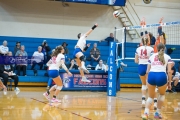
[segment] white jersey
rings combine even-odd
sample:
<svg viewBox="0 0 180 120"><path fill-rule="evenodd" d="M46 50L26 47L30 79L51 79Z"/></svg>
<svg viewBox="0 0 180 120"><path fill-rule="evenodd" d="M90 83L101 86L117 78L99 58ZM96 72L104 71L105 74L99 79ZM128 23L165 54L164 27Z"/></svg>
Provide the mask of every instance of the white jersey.
<svg viewBox="0 0 180 120"><path fill-rule="evenodd" d="M9 50L10 49L6 46L2 45L0 47L0 52L3 54L7 54L7 53Z"/></svg>
<svg viewBox="0 0 180 120"><path fill-rule="evenodd" d="M61 60L65 60L65 56L63 54L59 53L57 57L53 57L51 58L51 62L49 66L49 70L59 70L59 68L61 65Z"/></svg>
<svg viewBox="0 0 180 120"><path fill-rule="evenodd" d="M148 64L148 60L150 56L154 53L154 49L152 47L148 46L140 46L142 47L138 47L136 50L136 53L134 54L138 55L139 60L139 64Z"/></svg>
<svg viewBox="0 0 180 120"><path fill-rule="evenodd" d="M163 63L159 61L158 57L158 53L153 54L150 58L149 57L148 64L152 65L151 66L150 71L153 72L165 72L166 74L166 68L168 63L173 63L173 62L170 57L169 55L168 57L168 55L164 53L165 64L163 66Z"/></svg>
<svg viewBox="0 0 180 120"><path fill-rule="evenodd" d="M86 37L88 36L84 35L82 36L81 36L76 45L75 48L79 48L78 47L83 51L84 51L84 49L86 46Z"/></svg>

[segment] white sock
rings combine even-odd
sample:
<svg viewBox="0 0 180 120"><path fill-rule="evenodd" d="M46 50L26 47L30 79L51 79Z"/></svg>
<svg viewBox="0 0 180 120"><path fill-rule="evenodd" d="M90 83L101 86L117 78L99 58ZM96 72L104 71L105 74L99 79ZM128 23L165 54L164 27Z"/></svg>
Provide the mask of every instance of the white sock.
<svg viewBox="0 0 180 120"><path fill-rule="evenodd" d="M148 114L149 116L149 108L145 108L144 114Z"/></svg>

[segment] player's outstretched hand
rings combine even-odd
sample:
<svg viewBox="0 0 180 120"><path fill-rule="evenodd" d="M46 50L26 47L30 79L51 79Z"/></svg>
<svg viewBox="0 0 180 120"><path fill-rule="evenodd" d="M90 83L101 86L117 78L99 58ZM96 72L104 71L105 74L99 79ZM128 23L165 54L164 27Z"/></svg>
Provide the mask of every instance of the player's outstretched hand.
<svg viewBox="0 0 180 120"><path fill-rule="evenodd" d="M95 23L96 27L98 26L97 22L96 25Z"/></svg>
<svg viewBox="0 0 180 120"><path fill-rule="evenodd" d="M68 76L72 76L72 73L70 72L68 72Z"/></svg>
<svg viewBox="0 0 180 120"><path fill-rule="evenodd" d="M159 22L159 24L160 24L164 23L162 22L164 18L162 17Z"/></svg>

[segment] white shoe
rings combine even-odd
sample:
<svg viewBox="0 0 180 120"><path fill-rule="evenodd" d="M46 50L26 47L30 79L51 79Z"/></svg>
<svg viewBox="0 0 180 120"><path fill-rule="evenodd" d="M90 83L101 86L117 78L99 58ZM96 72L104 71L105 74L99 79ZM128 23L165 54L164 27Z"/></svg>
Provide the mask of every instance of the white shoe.
<svg viewBox="0 0 180 120"><path fill-rule="evenodd" d="M3 90L4 95L7 95L7 89L5 87Z"/></svg>
<svg viewBox="0 0 180 120"><path fill-rule="evenodd" d="M87 67L83 66L79 68L82 69L85 73L89 74L90 72L85 68Z"/></svg>
<svg viewBox="0 0 180 120"><path fill-rule="evenodd" d="M57 98L53 98L52 97L51 102L56 103L60 103L62 101L57 99Z"/></svg>
<svg viewBox="0 0 180 120"><path fill-rule="evenodd" d="M15 91L16 95L19 94L20 90L17 86L14 91Z"/></svg>
<svg viewBox="0 0 180 120"><path fill-rule="evenodd" d="M145 108L146 102L145 100L142 100L142 107Z"/></svg>
<svg viewBox="0 0 180 120"><path fill-rule="evenodd" d="M84 76L83 76L81 81L84 82L92 82L90 80L86 80L88 79Z"/></svg>
<svg viewBox="0 0 180 120"><path fill-rule="evenodd" d="M48 100L50 99L48 93L46 91L44 94L43 92L43 96Z"/></svg>

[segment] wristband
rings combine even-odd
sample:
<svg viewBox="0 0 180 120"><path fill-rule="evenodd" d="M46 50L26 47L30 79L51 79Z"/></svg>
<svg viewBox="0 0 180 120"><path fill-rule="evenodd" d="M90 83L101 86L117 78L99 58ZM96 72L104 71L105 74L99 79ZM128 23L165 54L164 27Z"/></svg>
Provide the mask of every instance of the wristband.
<svg viewBox="0 0 180 120"><path fill-rule="evenodd" d="M161 37L162 33L163 35L162 28L160 25L158 28L158 32Z"/></svg>
<svg viewBox="0 0 180 120"><path fill-rule="evenodd" d="M148 34L147 30L146 32L145 30L145 34Z"/></svg>
<svg viewBox="0 0 180 120"><path fill-rule="evenodd" d="M95 24L92 28L93 31L97 26Z"/></svg>
<svg viewBox="0 0 180 120"><path fill-rule="evenodd" d="M141 37L143 36L143 32L140 33Z"/></svg>
<svg viewBox="0 0 180 120"><path fill-rule="evenodd" d="M85 52L88 48L88 47L87 45L84 49Z"/></svg>

